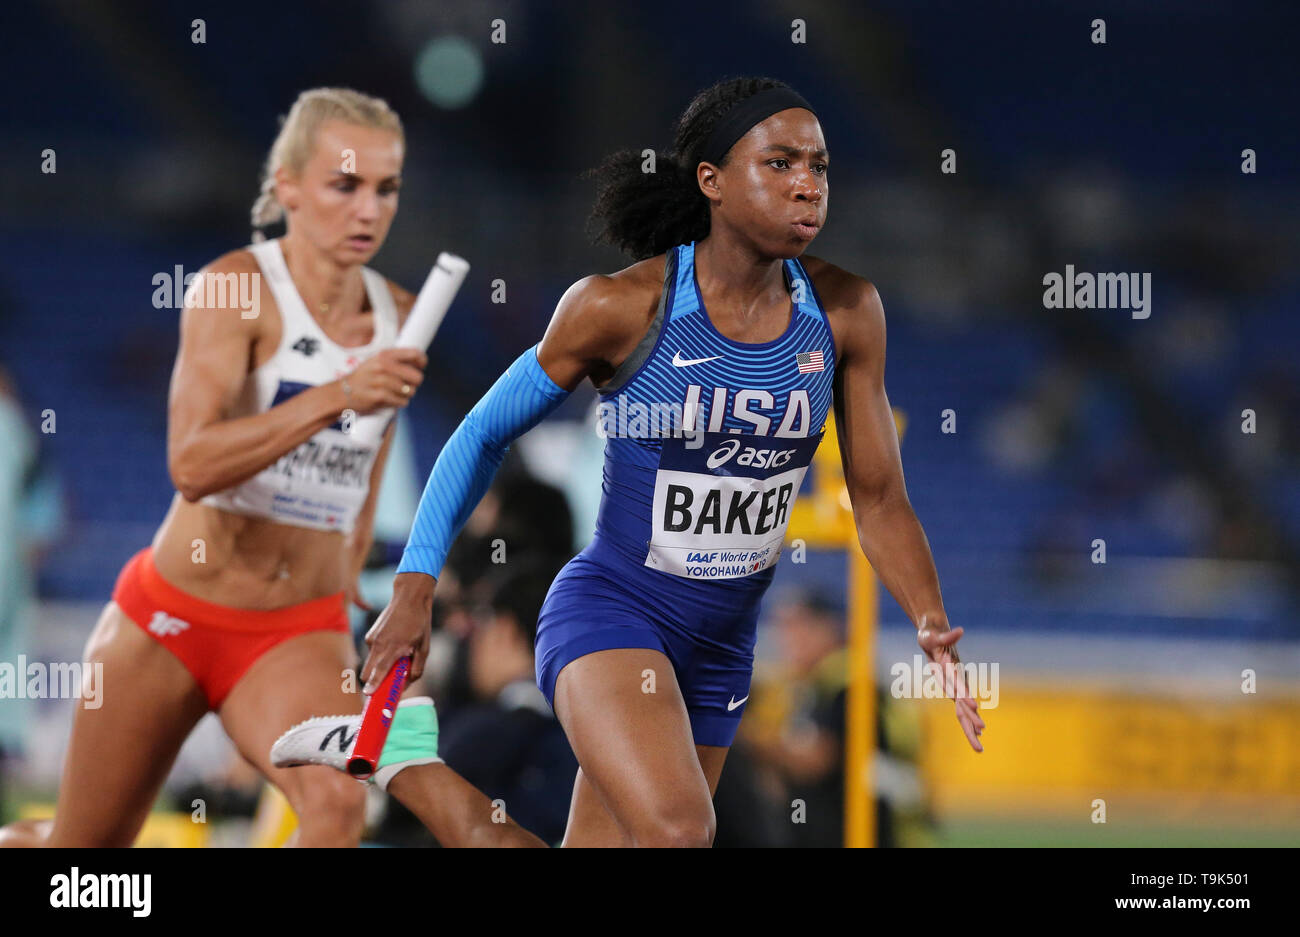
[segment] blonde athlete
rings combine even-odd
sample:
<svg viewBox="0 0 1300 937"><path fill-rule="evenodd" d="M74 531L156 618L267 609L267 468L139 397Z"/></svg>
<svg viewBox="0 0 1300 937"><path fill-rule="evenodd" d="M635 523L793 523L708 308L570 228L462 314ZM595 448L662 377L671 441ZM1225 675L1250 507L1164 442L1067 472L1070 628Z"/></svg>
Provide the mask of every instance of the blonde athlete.
<svg viewBox="0 0 1300 937"><path fill-rule="evenodd" d="M405 142L399 117L382 101L347 89L315 89L299 95L270 151L252 221L259 227L285 218L285 237L230 252L204 268L187 295L169 400L168 466L177 494L152 543L127 562L88 642L84 660L103 664L103 706L77 709L54 820L17 823L0 831L0 845L125 846L134 842L184 739L205 712L215 711L240 752L284 793L300 819L298 846L355 845L362 831L364 790L353 781L321 767L292 771L271 767L268 750L279 733L315 711L357 712L361 697L343 690L343 672L356 663L348 632L347 605L371 542L371 523L395 414L419 388L427 358L418 351L391 348L414 297L363 265L381 248L397 209Z"/></svg>

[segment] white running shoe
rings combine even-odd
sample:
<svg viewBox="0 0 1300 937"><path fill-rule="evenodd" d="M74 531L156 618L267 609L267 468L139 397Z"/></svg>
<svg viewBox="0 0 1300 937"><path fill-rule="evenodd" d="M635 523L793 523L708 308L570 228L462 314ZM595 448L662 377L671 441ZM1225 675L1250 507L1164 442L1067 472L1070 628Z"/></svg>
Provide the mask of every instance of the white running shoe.
<svg viewBox="0 0 1300 937"><path fill-rule="evenodd" d="M347 766L361 723L361 714L313 717L292 727L278 738L271 748L271 761L275 767L293 767L307 765L323 765L347 774ZM375 773L371 779L383 791L398 772L413 765L442 762L437 755L438 728L433 701L430 697L413 697L400 702Z"/></svg>

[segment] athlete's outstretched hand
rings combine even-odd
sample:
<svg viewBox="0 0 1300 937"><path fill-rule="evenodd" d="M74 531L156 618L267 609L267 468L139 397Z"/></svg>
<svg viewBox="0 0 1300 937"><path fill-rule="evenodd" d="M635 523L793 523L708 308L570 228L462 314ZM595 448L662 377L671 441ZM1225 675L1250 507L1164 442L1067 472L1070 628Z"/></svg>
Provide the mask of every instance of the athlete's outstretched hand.
<svg viewBox="0 0 1300 937"><path fill-rule="evenodd" d="M373 694L393 664L403 656L411 655L412 661L407 684L421 677L430 646L432 602L436 580L422 573L400 573L395 577L393 598L364 638L370 650L361 672L365 694Z"/></svg>
<svg viewBox="0 0 1300 937"><path fill-rule="evenodd" d="M362 416L387 407L405 407L423 380L423 370L427 364L427 356L418 350L406 348L385 348L369 358L346 377L346 398L351 409Z"/></svg>
<svg viewBox="0 0 1300 937"><path fill-rule="evenodd" d="M942 675L945 695L955 700L957 718L970 745L977 752L984 751L979 737L986 725L978 713L978 702L965 681L955 645L965 631L960 627L951 630L945 622L931 623L922 617L917 639L919 645L939 668Z"/></svg>

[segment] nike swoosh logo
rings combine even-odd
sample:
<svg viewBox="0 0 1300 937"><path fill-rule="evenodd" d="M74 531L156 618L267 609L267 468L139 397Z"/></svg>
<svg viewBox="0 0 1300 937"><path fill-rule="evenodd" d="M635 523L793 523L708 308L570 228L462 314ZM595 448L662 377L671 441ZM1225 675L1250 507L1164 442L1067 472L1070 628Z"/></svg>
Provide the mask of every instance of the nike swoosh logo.
<svg viewBox="0 0 1300 937"><path fill-rule="evenodd" d="M681 351L678 351L672 360L673 367L683 367L719 359L724 356L716 356L693 359L681 359Z"/></svg>
<svg viewBox="0 0 1300 937"><path fill-rule="evenodd" d="M728 711L733 711L744 703L748 698L748 694L743 698L737 701L733 695L727 707Z"/></svg>

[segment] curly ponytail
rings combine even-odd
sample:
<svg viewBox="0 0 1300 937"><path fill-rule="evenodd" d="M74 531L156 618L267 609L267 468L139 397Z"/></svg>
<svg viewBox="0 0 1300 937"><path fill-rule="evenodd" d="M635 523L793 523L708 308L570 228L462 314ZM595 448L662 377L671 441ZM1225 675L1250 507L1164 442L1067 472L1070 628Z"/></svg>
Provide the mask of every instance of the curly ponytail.
<svg viewBox="0 0 1300 937"><path fill-rule="evenodd" d="M598 179L597 198L590 217L595 242L611 244L637 260L649 258L685 242L702 240L711 228L709 200L699 190L696 173L703 149L714 126L733 105L769 88L789 87L777 79L749 77L723 80L697 94L678 119L671 150L656 155L654 172L643 171L641 154L631 150L618 151L584 175Z"/></svg>

